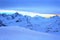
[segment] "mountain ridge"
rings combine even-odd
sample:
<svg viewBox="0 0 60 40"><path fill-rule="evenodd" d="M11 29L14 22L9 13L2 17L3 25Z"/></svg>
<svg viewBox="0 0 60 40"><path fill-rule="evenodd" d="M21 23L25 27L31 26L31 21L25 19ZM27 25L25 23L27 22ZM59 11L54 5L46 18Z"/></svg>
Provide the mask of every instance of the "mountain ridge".
<svg viewBox="0 0 60 40"><path fill-rule="evenodd" d="M60 16L60 14L47 14L45 13L46 14L42 13L31 12L23 11L11 10L0 10L0 13L12 14L16 13L17 12L20 14L29 16L33 17L37 15L42 17L49 18L57 15Z"/></svg>
<svg viewBox="0 0 60 40"><path fill-rule="evenodd" d="M24 17L23 15L18 13L17 11L15 14L8 15L6 14L0 14L0 28L2 26L6 27L7 26L19 26L27 28L33 30L46 32L60 32L59 29L60 31L60 17L58 16L54 16L50 18L46 18L39 16L32 17L25 15Z"/></svg>

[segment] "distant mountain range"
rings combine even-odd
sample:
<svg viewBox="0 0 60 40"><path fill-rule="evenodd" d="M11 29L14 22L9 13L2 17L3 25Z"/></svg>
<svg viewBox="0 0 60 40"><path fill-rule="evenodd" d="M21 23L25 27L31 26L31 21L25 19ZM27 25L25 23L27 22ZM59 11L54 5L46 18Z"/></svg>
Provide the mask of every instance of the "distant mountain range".
<svg viewBox="0 0 60 40"><path fill-rule="evenodd" d="M29 29L38 31L43 32L60 32L60 16L56 16L58 15L48 18L46 18L39 16L32 17L25 15L24 16L20 14L17 12L13 14L10 15L8 14L3 13L5 14L0 14L0 27L15 26L18 26L28 28Z"/></svg>

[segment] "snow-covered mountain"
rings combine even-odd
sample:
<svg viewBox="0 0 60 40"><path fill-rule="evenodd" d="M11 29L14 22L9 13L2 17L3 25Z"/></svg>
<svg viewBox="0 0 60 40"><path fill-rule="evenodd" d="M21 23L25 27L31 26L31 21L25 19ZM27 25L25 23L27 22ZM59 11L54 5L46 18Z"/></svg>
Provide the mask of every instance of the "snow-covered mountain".
<svg viewBox="0 0 60 40"><path fill-rule="evenodd" d="M37 15L34 17L29 16L20 14L17 12L15 13L10 14L4 13L0 14L0 27L5 26L3 27L12 26L17 26L24 27L29 29L38 31L43 32L60 32L60 16L55 16L48 18L42 17Z"/></svg>

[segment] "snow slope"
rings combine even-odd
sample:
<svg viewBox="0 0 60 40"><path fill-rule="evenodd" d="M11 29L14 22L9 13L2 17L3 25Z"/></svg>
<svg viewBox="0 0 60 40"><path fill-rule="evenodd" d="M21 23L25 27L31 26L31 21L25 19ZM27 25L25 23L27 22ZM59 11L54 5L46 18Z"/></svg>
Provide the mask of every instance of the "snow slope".
<svg viewBox="0 0 60 40"><path fill-rule="evenodd" d="M60 35L51 34L45 33L34 31L20 27L0 27L0 40L60 40Z"/></svg>

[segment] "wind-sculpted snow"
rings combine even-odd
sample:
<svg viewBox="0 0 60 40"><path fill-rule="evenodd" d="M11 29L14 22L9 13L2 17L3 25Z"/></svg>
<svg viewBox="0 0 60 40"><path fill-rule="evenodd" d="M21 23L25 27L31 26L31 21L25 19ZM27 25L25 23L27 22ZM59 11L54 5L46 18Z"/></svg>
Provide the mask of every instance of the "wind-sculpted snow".
<svg viewBox="0 0 60 40"><path fill-rule="evenodd" d="M2 27L12 26L16 26L25 27L25 28L37 31L44 32L60 32L60 16L57 15L49 18L45 18L40 16L31 17L26 15L22 16L24 15L17 13L19 12L17 12L12 14L8 15L10 14L4 14L6 13L2 14L4 13L0 14L0 27L4 26Z"/></svg>
<svg viewBox="0 0 60 40"><path fill-rule="evenodd" d="M39 32L31 30L21 27L15 27L17 26L13 27L12 26L10 27L1 27L0 30L0 40L60 40L60 35L52 34L41 32Z"/></svg>

